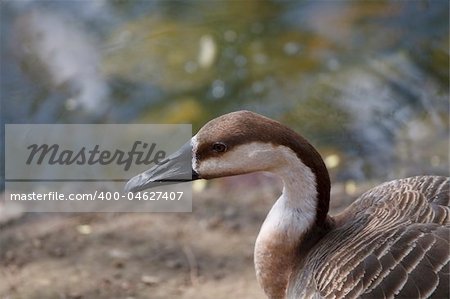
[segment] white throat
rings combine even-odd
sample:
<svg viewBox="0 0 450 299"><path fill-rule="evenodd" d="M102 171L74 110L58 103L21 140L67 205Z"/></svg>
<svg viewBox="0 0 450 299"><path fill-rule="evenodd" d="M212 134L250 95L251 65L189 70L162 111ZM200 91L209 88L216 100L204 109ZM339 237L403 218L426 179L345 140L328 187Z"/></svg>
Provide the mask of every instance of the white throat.
<svg viewBox="0 0 450 299"><path fill-rule="evenodd" d="M274 169L273 173L277 174L283 180L283 190L281 195L275 203L266 218L259 234L263 234L284 231L289 239L294 242L300 241L299 239L314 223L316 215L317 203L317 193L316 178L314 174L297 156L292 150L286 147L280 146L278 149L283 155L286 160L286 164Z"/></svg>

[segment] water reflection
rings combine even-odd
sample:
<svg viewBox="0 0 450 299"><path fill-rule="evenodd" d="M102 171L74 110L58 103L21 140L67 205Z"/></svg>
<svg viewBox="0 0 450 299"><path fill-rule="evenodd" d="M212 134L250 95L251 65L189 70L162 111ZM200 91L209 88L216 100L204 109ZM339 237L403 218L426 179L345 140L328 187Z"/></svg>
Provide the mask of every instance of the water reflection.
<svg viewBox="0 0 450 299"><path fill-rule="evenodd" d="M107 82L100 72L101 55L95 40L88 31L78 28L78 24L69 17L40 11L33 11L19 17L16 21L15 28L18 39L15 46L17 58L25 64L29 65L34 80L39 81L44 73L51 89L67 89L70 97L66 99L64 107L68 110L83 109L90 112L102 112L109 93Z"/></svg>
<svg viewBox="0 0 450 299"><path fill-rule="evenodd" d="M2 121L6 123L163 122L192 122L195 129L211 118L232 110L249 109L283 121L305 135L321 148L335 177L341 180L396 177L424 173L448 174L448 74L449 54L448 1L430 1L315 2L265 1L198 1L189 3L170 1L117 2L95 1L91 2L21 1L2 2Z"/></svg>

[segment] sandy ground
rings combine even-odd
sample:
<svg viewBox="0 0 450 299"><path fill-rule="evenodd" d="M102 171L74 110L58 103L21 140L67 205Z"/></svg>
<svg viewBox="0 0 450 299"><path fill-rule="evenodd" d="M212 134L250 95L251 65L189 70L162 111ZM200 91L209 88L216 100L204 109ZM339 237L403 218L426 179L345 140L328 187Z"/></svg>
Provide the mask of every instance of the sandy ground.
<svg viewBox="0 0 450 299"><path fill-rule="evenodd" d="M253 265L253 246L260 227L267 213L281 189L280 183L264 175L248 176L216 180L202 191L194 193L193 213L114 213L46 214L28 213L19 218L1 226L0 239L0 298L22 299L81 298L135 299L148 298L265 298L256 280ZM347 205L352 199L346 196L346 200L334 200L331 210L336 211ZM339 193L342 188L338 187L333 188Z"/></svg>

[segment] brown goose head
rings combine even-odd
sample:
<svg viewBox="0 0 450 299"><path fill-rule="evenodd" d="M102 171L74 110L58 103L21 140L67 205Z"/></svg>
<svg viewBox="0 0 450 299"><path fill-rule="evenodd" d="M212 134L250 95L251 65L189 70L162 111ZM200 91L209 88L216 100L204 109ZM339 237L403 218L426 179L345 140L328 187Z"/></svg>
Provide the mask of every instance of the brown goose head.
<svg viewBox="0 0 450 299"><path fill-rule="evenodd" d="M291 152L298 159L313 173L318 196L317 217L316 221L323 222L328 211L330 183L328 173L322 159L318 153L305 139L289 128L271 119L249 111L238 111L224 115L212 120L203 126L195 136L175 153L167 158L163 165L157 165L145 172L134 177L126 184L125 191L135 192L163 184L169 184L202 178L207 179L264 171L276 173L281 169L286 167L292 160L286 158L286 150ZM193 161L187 165L186 161Z"/></svg>

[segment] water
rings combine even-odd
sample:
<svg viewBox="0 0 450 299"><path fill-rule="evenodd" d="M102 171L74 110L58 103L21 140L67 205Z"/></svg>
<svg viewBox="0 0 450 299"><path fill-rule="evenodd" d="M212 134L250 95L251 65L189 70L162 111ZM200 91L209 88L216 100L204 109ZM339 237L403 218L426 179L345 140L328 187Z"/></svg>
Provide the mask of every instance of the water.
<svg viewBox="0 0 450 299"><path fill-rule="evenodd" d="M366 2L344 1L197 1L188 3L175 1L144 1L128 2L96 1L10 1L1 3L1 75L2 123L161 123L193 123L195 130L211 118L233 110L249 109L280 120L309 138L333 164L332 175L338 180L388 179L394 177L428 173L449 175L449 94L449 12L449 1L374 1Z"/></svg>

